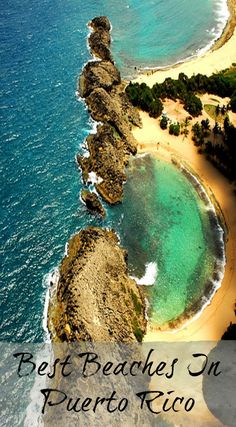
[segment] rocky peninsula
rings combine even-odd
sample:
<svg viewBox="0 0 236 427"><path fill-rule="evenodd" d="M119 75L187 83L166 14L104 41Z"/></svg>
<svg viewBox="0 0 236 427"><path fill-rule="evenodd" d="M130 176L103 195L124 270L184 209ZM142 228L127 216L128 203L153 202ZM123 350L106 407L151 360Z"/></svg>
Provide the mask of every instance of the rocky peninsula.
<svg viewBox="0 0 236 427"><path fill-rule="evenodd" d="M132 133L132 125L141 126L141 122L138 111L134 108L128 99L124 90L126 85L121 81L121 77L119 71L115 65L111 55L110 46L111 41L110 34L111 27L109 20L105 17L96 17L89 24L91 31L88 41L91 50L91 54L95 56L94 60L88 62L85 66L79 79L78 86L78 91L80 95L84 99L92 118L100 123L95 134L91 134L86 138L86 143L89 153L89 157L77 156L77 161L81 167L84 184L87 184L89 177L89 173L94 172L99 179L95 186L96 190L107 203L114 204L121 202L123 194L123 185L126 180L125 169L129 159L130 154L135 155L137 151L137 143Z"/></svg>
<svg viewBox="0 0 236 427"><path fill-rule="evenodd" d="M141 341L146 330L145 301L141 290L133 279L128 276L127 253L119 244L118 238L114 231L95 227L90 227L79 232L69 241L67 253L61 263L58 283L51 293L48 314L48 326L53 342L91 341L96 342L102 341L127 343ZM88 39L92 54L98 56L99 60L90 61L85 66L79 80L79 93L84 99L92 118L100 122L95 133L88 136L86 142L90 157L80 156L76 157L81 168L85 186L81 193L81 199L89 209L105 218L105 210L100 200L99 195L107 202L111 204L121 202L123 193L123 185L126 180L125 170L130 154L136 155L137 149L137 144L132 134L132 125L141 126L139 114L129 101L124 91L124 85L121 80L120 74L113 61L110 50L110 23L106 17L99 17L92 20L89 25L93 29ZM90 173L96 174L98 179L95 185L97 193L87 188L91 178Z"/></svg>
<svg viewBox="0 0 236 427"><path fill-rule="evenodd" d="M68 251L60 266L60 277L57 287L51 296L48 315L48 325L53 341L58 342L88 341L103 342L121 342L125 343L141 341L146 329L145 308L144 298L136 282L128 276L127 257L127 252L119 246L116 234L112 231L93 227L89 227L72 237L68 245Z"/></svg>

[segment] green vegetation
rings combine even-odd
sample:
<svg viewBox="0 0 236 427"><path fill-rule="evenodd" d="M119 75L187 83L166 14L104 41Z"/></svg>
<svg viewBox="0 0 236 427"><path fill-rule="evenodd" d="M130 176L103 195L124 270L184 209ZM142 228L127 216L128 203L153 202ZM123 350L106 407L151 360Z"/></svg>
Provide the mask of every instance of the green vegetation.
<svg viewBox="0 0 236 427"><path fill-rule="evenodd" d="M231 99L231 103L230 101L232 112L235 113L236 113L236 92Z"/></svg>
<svg viewBox="0 0 236 427"><path fill-rule="evenodd" d="M151 117L158 117L162 114L163 108L162 101L168 98L175 101L178 100L183 104L186 111L192 116L196 117L200 115L203 107L201 101L196 95L208 93L223 98L227 97L231 99L228 105L223 107L210 105L205 105L204 107L209 115L216 120L214 128L210 129L209 121L204 120L200 123L196 123L192 128L193 134L193 139L196 146L200 147L199 152L206 153L208 159L212 161L222 172L232 180L236 180L236 170L235 166L236 150L236 128L230 123L227 112L230 108L235 114L236 110L236 64L233 64L231 68L224 70L209 77L201 74L194 75L189 78L184 73L180 73L178 79L166 78L162 84L157 83L150 89L146 84L130 83L126 88L126 92L130 100L134 105L143 110L148 112ZM187 128L188 124L182 124L177 123L169 125L169 133L175 135L179 135L180 131L186 136L189 132ZM167 129L168 125L168 119L162 115L160 122L161 129Z"/></svg>
<svg viewBox="0 0 236 427"><path fill-rule="evenodd" d="M167 129L168 124L168 120L166 116L162 116L161 120L160 121L160 125L161 129L165 130L166 129Z"/></svg>
<svg viewBox="0 0 236 427"><path fill-rule="evenodd" d="M126 90L126 94L127 93L130 100L133 104L133 105L138 107L144 111L149 112L150 117L156 118L160 116L163 110L163 106L162 103L159 98L156 98L153 93L151 88L150 88L144 83L143 82L140 86L138 83L133 84L131 83L127 86Z"/></svg>
<svg viewBox="0 0 236 427"><path fill-rule="evenodd" d="M218 122L223 124L224 120L227 115L227 110L228 112L229 106L228 108L225 106L221 107L218 105L209 104L205 104L204 107L204 109L211 118L218 121Z"/></svg>
<svg viewBox="0 0 236 427"><path fill-rule="evenodd" d="M137 296L131 288L131 295L133 302L135 310L138 315L141 314L142 310L142 305L139 300Z"/></svg>
<svg viewBox="0 0 236 427"><path fill-rule="evenodd" d="M216 119L216 106L211 104L205 104L204 107L204 109L206 112L213 120Z"/></svg>
<svg viewBox="0 0 236 427"><path fill-rule="evenodd" d="M180 132L180 124L178 123L172 123L171 125L170 123L169 130L169 134L172 135L179 136Z"/></svg>
<svg viewBox="0 0 236 427"><path fill-rule="evenodd" d="M133 320L133 332L138 342L142 342L144 334L143 333L143 332L139 326L136 317Z"/></svg>
<svg viewBox="0 0 236 427"><path fill-rule="evenodd" d="M191 116L196 117L200 115L202 111L203 106L201 101L197 96L190 94L190 95L185 97L184 103L184 107L185 109Z"/></svg>
<svg viewBox="0 0 236 427"><path fill-rule="evenodd" d="M151 88L144 83L140 84L136 83L130 83L126 88L126 92L132 104L149 113L150 117L159 117L161 114L163 109L162 100L169 98L175 101L178 99L184 104L184 108L193 116L196 117L202 113L202 105L201 100L195 94L201 94L208 93L222 97L227 97L231 98L230 106L236 110L236 67L234 66L229 69L220 72L208 77L201 74L194 75L189 78L183 73L179 73L179 78L175 80L171 78L166 78L162 84L157 83Z"/></svg>
<svg viewBox="0 0 236 427"><path fill-rule="evenodd" d="M201 124L198 122L194 124L192 128L193 134L192 138L196 146L200 147L199 152L206 154L208 159L212 161L224 174L234 181L236 180L236 170L235 166L236 150L236 128L230 122L228 116L226 116L222 128L217 121L211 130L207 120L202 120ZM211 136L211 140L208 140L209 136ZM216 138L216 136L220 136L220 138Z"/></svg>

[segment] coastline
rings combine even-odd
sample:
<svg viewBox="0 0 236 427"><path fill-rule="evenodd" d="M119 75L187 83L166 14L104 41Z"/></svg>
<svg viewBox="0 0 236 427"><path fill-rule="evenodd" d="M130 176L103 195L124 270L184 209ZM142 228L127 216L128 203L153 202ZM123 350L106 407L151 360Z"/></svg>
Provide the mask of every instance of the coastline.
<svg viewBox="0 0 236 427"><path fill-rule="evenodd" d="M145 83L151 87L157 82L162 83L168 76L174 79L178 78L179 73L184 73L189 77L194 74L201 73L208 76L223 69L230 67L236 60L236 0L228 0L228 7L230 15L226 25L220 37L215 42L213 46L203 54L196 57L192 57L188 60L182 61L170 66L148 70L140 70L139 74L131 82Z"/></svg>
<svg viewBox="0 0 236 427"><path fill-rule="evenodd" d="M210 50L214 51L222 47L233 35L235 26L236 26L236 1L234 0L227 0L227 4L229 12L229 17L221 35L218 39L216 39L213 45Z"/></svg>
<svg viewBox="0 0 236 427"><path fill-rule="evenodd" d="M191 168L200 178L208 194L213 194L219 205L224 217L227 229L225 273L221 285L216 291L210 304L206 306L201 313L193 318L184 326L180 329L162 332L153 326L149 325L144 341L162 341L219 340L231 322L235 322L234 305L235 298L236 268L235 243L236 239L236 219L232 214L236 209L236 200L234 195L232 186L224 176L210 163L202 155L198 154L197 149L193 144L190 136L183 141L161 130L158 121L149 117L147 113L141 112L141 116L144 128L132 130L139 143L139 153L143 153L148 152L157 157L170 161L172 156L177 156ZM157 141L159 142L157 150Z"/></svg>
<svg viewBox="0 0 236 427"><path fill-rule="evenodd" d="M144 341L163 341L220 340L223 334L231 322L235 322L234 304L236 299L236 292L235 288L236 280L236 249L235 245L236 239L236 218L233 214L236 210L236 200L233 187L229 182L204 156L199 154L191 139L190 135L186 138L172 136L160 128L158 120L151 119L147 113L140 112L143 125L143 129L133 129L133 133L139 144L139 153L148 152L157 157L171 162L171 157L176 156L182 160L200 179L209 196L213 194L216 201L216 210L220 211L227 231L225 246L226 263L224 276L220 286L216 291L212 299L206 307L178 330L161 332L153 326L149 325ZM161 84L167 77L178 78L179 73L184 73L189 77L194 74L201 73L209 76L213 73L229 67L236 61L236 0L228 0L228 5L230 16L221 37L215 43L211 49L201 56L163 69L151 70L147 72L143 71L133 82L145 83L151 87L157 82Z"/></svg>

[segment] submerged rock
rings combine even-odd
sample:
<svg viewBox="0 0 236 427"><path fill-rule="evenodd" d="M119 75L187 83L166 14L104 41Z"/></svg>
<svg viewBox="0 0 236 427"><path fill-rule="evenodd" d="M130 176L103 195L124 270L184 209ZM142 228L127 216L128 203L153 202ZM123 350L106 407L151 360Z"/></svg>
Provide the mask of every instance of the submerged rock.
<svg viewBox="0 0 236 427"><path fill-rule="evenodd" d="M128 276L127 263L127 252L119 246L116 234L112 231L93 227L89 227L77 234L69 241L68 254L63 260L60 267L60 278L54 298L51 299L49 308L48 325L51 334L54 341L112 341L126 343L130 342L141 341L146 329L145 308L144 299L135 281Z"/></svg>
<svg viewBox="0 0 236 427"><path fill-rule="evenodd" d="M81 192L81 197L84 202L89 210L96 212L102 216L104 218L106 214L104 207L103 207L101 202L100 202L98 197L96 193L83 189Z"/></svg>

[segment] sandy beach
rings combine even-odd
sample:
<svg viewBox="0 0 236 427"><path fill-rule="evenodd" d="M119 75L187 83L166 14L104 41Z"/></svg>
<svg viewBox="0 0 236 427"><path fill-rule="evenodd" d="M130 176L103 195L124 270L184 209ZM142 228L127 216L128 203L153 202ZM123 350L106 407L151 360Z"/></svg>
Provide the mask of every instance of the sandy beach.
<svg viewBox="0 0 236 427"><path fill-rule="evenodd" d="M142 129L135 128L133 133L139 144L139 153L149 152L156 156L164 158L170 162L173 155L178 157L188 164L193 171L200 177L206 189L212 192L220 206L228 229L226 248L226 261L225 274L221 286L215 294L210 304L204 309L202 313L181 329L173 332L161 332L153 327L149 326L145 341L166 341L219 340L231 322L235 322L236 280L236 199L233 186L203 155L199 154L191 139L191 132L186 138L181 135L177 137L169 135L168 130L162 131L159 125L159 120L150 118L147 113L141 112L141 117L143 125ZM200 73L208 75L231 66L236 60L236 0L229 1L231 16L223 34L212 50L202 56L185 63L180 64L171 68L148 73L140 75L135 81L144 82L151 87L154 83L163 81L167 77L177 78L181 71L189 76L195 73ZM185 112L178 102L167 100L163 107L174 120L184 119ZM231 113L230 119L235 125L236 115ZM197 120L208 117L203 110L203 117ZM228 101L219 99L222 103ZM203 103L208 102L205 97Z"/></svg>
<svg viewBox="0 0 236 427"><path fill-rule="evenodd" d="M221 37L216 42L210 51L207 52L203 55L186 62L181 63L170 67L157 70L151 70L141 74L132 81L140 83L144 82L151 87L156 83L162 83L168 76L175 79L178 78L179 73L185 73L188 77L200 73L209 76L214 73L223 69L230 67L232 63L236 63L236 0L229 0L228 2L230 13L230 17Z"/></svg>
<svg viewBox="0 0 236 427"><path fill-rule="evenodd" d="M226 178L210 163L206 159L203 155L198 154L197 149L193 144L190 136L183 139L183 135L178 137L170 136L166 131L161 131L158 121L149 117L147 113L142 112L141 116L143 123L143 128L134 130L134 135L139 143L139 152L149 152L156 156L170 161L172 155L176 155L183 161L187 163L201 178L205 187L214 193L215 197L219 204L224 215L228 230L226 249L226 254L227 260L224 278L221 286L213 298L211 304L206 307L199 317L194 320L186 327L176 332L160 332L150 327L146 336L146 341L152 341L171 340L175 341L190 340L219 340L230 323L235 321L234 307L234 303L236 299L236 250L235 246L236 238L236 200L232 186Z"/></svg>

